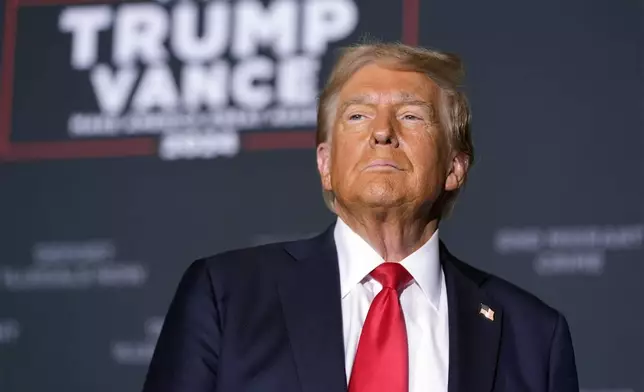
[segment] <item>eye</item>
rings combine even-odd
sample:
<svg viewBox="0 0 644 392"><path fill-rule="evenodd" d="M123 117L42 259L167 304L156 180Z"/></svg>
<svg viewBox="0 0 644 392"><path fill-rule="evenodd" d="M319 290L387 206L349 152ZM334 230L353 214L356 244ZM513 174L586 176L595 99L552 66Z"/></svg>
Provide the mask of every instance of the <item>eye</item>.
<svg viewBox="0 0 644 392"><path fill-rule="evenodd" d="M415 121L422 120L421 118L413 114L407 114L403 115L403 117L404 120L408 120Z"/></svg>
<svg viewBox="0 0 644 392"><path fill-rule="evenodd" d="M364 118L364 115L355 113L357 114L351 114L348 119L352 121L355 121L360 120Z"/></svg>

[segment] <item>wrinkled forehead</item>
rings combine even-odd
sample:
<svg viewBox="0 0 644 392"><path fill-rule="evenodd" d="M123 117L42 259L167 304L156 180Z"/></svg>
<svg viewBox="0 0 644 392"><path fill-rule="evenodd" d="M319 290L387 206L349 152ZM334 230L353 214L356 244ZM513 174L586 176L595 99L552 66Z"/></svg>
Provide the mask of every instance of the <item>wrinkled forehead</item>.
<svg viewBox="0 0 644 392"><path fill-rule="evenodd" d="M411 104L431 106L432 100L425 97L421 94L416 94L412 92L404 91L369 91L367 92L358 92L353 95L348 95L340 102L344 106L355 104L376 105L389 104L393 105L400 104Z"/></svg>
<svg viewBox="0 0 644 392"><path fill-rule="evenodd" d="M431 105L438 97L440 90L439 86L425 74L417 72L388 69L375 64L364 66L349 78L339 91L339 101L341 105L350 102L369 104L391 104L415 102L424 102Z"/></svg>

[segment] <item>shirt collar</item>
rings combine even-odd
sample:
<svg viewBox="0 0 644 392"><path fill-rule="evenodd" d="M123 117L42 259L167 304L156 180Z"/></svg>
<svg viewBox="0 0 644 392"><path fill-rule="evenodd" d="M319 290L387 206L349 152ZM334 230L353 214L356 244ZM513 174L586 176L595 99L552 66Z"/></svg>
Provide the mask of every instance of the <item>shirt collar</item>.
<svg viewBox="0 0 644 392"><path fill-rule="evenodd" d="M356 233L343 221L338 217L334 230L334 236L338 257L342 298L346 297L372 270L384 262L381 256L361 237ZM439 250L438 229L429 240L413 253L400 262L407 269L432 305L438 310L441 287L441 267L439 259Z"/></svg>

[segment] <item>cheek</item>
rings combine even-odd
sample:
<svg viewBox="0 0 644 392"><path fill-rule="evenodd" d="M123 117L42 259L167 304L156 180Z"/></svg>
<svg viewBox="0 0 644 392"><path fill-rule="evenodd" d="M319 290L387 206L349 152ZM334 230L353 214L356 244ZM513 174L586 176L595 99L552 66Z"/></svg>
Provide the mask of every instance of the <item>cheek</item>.
<svg viewBox="0 0 644 392"><path fill-rule="evenodd" d="M344 172L349 172L358 162L361 156L361 144L359 139L354 134L343 132L338 132L332 142L332 148L331 152L332 160L332 170L337 173L341 171Z"/></svg>
<svg viewBox="0 0 644 392"><path fill-rule="evenodd" d="M438 147L435 139L426 135L418 138L411 141L408 146L408 156L414 168L416 181L419 183L419 187L425 188L441 180L443 167L443 154Z"/></svg>
<svg viewBox="0 0 644 392"><path fill-rule="evenodd" d="M349 155L346 150L346 144L339 140L335 139L332 144L330 166L331 181L334 188L337 188L344 181L347 175L347 171L348 165L347 158Z"/></svg>

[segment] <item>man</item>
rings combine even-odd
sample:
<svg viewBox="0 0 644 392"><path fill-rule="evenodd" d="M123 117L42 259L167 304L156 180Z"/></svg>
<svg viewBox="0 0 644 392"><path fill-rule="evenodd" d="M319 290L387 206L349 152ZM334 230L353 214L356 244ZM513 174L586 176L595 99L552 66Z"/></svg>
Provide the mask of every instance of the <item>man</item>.
<svg viewBox="0 0 644 392"><path fill-rule="evenodd" d="M167 315L145 383L144 392L293 392L416 392L425 391L468 392L579 391L569 328L563 316L536 298L509 283L471 267L452 256L438 238L438 223L451 207L473 161L469 109L464 95L456 90L462 76L461 63L454 55L396 44L377 44L352 47L339 59L319 100L317 162L326 202L339 218L325 233L311 239L233 251L194 262L183 277Z"/></svg>

